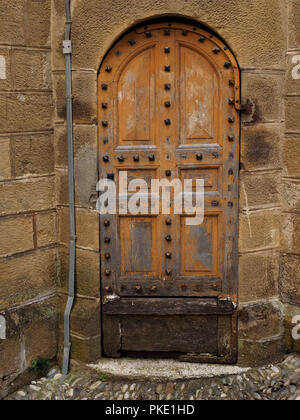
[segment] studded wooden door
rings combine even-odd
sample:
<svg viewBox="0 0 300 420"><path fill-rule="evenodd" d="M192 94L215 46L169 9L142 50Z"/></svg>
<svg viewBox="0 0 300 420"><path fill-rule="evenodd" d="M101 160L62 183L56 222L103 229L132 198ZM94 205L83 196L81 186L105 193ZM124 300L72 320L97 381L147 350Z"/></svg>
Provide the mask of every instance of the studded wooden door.
<svg viewBox="0 0 300 420"><path fill-rule="evenodd" d="M126 184L135 179L145 180L150 189L152 179L205 179L205 219L200 226L186 226L186 214L174 214L174 200L170 200L171 214L125 214L124 206L119 208L117 214L101 216L101 240L103 353L111 358L126 355L160 355L176 357L186 360L234 363L236 359L236 323L238 197L240 88L238 66L230 50L216 37L199 28L176 22L166 22L140 27L123 37L110 51L104 60L99 73L99 153L101 176L115 181L119 189L119 174L127 172Z"/></svg>

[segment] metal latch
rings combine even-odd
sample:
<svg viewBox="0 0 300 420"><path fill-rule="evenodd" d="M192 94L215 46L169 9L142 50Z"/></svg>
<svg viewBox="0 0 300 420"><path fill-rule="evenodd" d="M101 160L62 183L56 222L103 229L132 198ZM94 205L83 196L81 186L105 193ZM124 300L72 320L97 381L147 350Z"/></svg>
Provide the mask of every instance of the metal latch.
<svg viewBox="0 0 300 420"><path fill-rule="evenodd" d="M70 40L64 40L63 43L63 54L72 54L72 41Z"/></svg>

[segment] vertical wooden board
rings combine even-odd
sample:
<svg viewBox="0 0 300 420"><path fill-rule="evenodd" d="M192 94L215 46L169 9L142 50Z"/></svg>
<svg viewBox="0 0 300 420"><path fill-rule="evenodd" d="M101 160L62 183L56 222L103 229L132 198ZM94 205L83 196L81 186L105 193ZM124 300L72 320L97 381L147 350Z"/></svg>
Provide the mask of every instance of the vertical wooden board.
<svg viewBox="0 0 300 420"><path fill-rule="evenodd" d="M122 347L121 334L121 319L116 316L111 316L103 315L103 350L105 355L109 357L117 358L121 356Z"/></svg>
<svg viewBox="0 0 300 420"><path fill-rule="evenodd" d="M219 248L220 244L219 235L219 219L218 215L206 215L203 225L190 226L186 226L186 221L185 217L181 217L181 237L182 275L196 276L207 275L216 276L220 274L219 265ZM185 244L190 244L187 248Z"/></svg>
<svg viewBox="0 0 300 420"><path fill-rule="evenodd" d="M181 130L181 142L186 144L191 143L218 143L217 133L219 132L217 113L219 101L219 80L213 67L204 56L194 49L186 46L180 45L180 92L181 114L180 124Z"/></svg>
<svg viewBox="0 0 300 420"><path fill-rule="evenodd" d="M133 57L123 70L118 82L118 89L117 93L118 109L119 145L125 142L153 142L153 138L151 138L151 114L153 114L153 107L155 95L155 78L152 69L155 53L154 46Z"/></svg>
<svg viewBox="0 0 300 420"><path fill-rule="evenodd" d="M121 259L121 274L126 277L130 276L143 275L148 276L157 275L157 266L156 243L157 239L156 224L156 217L122 217L120 220L120 227Z"/></svg>
<svg viewBox="0 0 300 420"><path fill-rule="evenodd" d="M236 315L231 316L218 316L218 331L219 349L218 356L226 362L229 363L236 363L237 359L237 319Z"/></svg>

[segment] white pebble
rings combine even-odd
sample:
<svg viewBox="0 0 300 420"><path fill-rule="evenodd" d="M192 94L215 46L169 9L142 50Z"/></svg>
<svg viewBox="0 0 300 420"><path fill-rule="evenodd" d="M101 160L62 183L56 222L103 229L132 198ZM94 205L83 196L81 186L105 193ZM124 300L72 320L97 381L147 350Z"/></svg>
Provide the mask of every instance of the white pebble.
<svg viewBox="0 0 300 420"><path fill-rule="evenodd" d="M128 390L128 386L126 383L122 388L122 392L124 393Z"/></svg>
<svg viewBox="0 0 300 420"><path fill-rule="evenodd" d="M17 394L21 397L25 397L26 395L27 394L23 391L18 391Z"/></svg>
<svg viewBox="0 0 300 420"><path fill-rule="evenodd" d="M71 389L67 391L66 395L71 398L74 396L74 391L75 390Z"/></svg>
<svg viewBox="0 0 300 420"><path fill-rule="evenodd" d="M99 381L95 383L90 386L90 389L93 390L97 389L101 384L103 382Z"/></svg>
<svg viewBox="0 0 300 420"><path fill-rule="evenodd" d="M34 385L30 385L30 389L36 392L38 392L42 389L39 387Z"/></svg>

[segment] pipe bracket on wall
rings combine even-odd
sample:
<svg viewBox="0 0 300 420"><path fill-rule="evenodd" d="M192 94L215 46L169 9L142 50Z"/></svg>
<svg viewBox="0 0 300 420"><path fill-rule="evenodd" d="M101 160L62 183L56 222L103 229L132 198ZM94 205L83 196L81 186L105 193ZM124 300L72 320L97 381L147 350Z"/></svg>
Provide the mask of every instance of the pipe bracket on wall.
<svg viewBox="0 0 300 420"><path fill-rule="evenodd" d="M72 41L70 40L64 40L63 43L63 53L64 55L68 54L72 54Z"/></svg>

